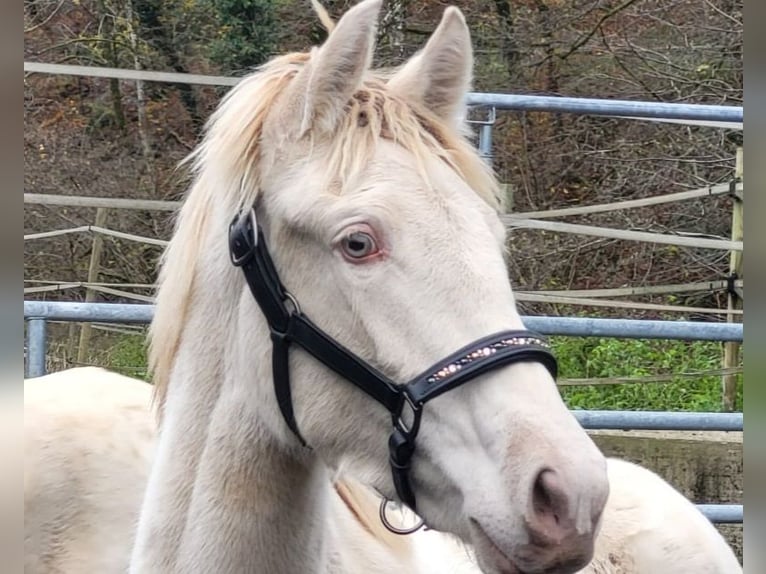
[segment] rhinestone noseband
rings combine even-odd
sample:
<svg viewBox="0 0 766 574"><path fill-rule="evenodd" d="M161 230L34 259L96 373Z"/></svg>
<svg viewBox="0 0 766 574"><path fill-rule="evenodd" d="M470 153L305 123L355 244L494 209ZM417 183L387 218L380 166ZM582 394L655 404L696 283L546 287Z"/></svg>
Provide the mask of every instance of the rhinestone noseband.
<svg viewBox="0 0 766 574"><path fill-rule="evenodd" d="M515 336L493 343L489 346L484 347L471 352L462 357L458 360L447 365L427 378L427 383L435 383L443 380L458 372L465 366L487 358L496 353L499 349L503 349L510 346L529 345L536 345L542 347L549 348L548 343L538 336L529 336L523 337Z"/></svg>
<svg viewBox="0 0 766 574"><path fill-rule="evenodd" d="M291 344L298 345L320 362L356 386L385 407L392 416L393 429L389 439L389 458L394 486L401 501L416 512L416 503L409 474L424 405L434 398L496 368L519 362L538 362L545 366L555 380L557 373L557 363L544 337L531 331L519 330L496 333L473 342L440 361L407 383L394 382L340 344L314 324L301 310L297 301L282 285L266 245L262 230L256 220L255 212L253 208L234 218L229 227L229 248L232 264L241 268L250 289L269 325L272 342L272 366L274 390L280 410L287 425L304 446L308 446L300 432L294 415L290 386L288 359ZM403 416L406 409L410 416Z"/></svg>

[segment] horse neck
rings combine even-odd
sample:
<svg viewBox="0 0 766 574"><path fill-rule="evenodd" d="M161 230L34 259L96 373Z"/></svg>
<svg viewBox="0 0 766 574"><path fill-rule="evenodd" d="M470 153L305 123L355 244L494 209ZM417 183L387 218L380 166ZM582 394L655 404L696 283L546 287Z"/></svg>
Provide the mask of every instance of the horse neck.
<svg viewBox="0 0 766 574"><path fill-rule="evenodd" d="M330 486L326 469L316 458L285 447L285 439L274 436L274 421L263 418L280 417L273 394L269 359L270 341L265 323L252 319L259 316L227 257L225 234L219 231L206 244L218 246L217 254L198 258L198 278L167 391L161 431L137 535L131 572L246 572L317 573L326 571L324 563L329 551L322 535ZM240 321L240 307L251 306L243 313Z"/></svg>

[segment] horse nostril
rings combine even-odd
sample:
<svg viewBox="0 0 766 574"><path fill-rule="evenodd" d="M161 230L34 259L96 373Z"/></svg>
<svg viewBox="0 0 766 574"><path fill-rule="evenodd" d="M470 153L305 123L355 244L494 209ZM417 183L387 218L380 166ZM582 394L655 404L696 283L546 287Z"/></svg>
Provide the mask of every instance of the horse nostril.
<svg viewBox="0 0 766 574"><path fill-rule="evenodd" d="M529 523L530 535L535 539L537 544L550 544L558 542L567 535L569 529L566 525L570 523L569 514L569 498L561 481L560 475L550 469L544 469L537 476L533 485L532 498L532 504L533 514Z"/></svg>

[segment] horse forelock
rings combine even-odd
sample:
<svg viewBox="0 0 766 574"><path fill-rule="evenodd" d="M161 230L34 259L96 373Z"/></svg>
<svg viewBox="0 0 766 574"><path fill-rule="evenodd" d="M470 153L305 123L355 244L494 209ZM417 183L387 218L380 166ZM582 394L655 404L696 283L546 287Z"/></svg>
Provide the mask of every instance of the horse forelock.
<svg viewBox="0 0 766 574"><path fill-rule="evenodd" d="M188 318L188 308L195 288L196 260L208 236L209 216L214 204L223 205L233 214L255 203L261 191L262 174L270 169L273 154L264 152L265 144L271 148L291 143L275 141L279 134L266 132L267 118L272 125L281 125L280 118L269 118L295 76L311 58L310 51L276 57L236 85L223 99L206 124L202 143L180 164L190 170L193 180L177 218L173 235L160 261L154 319L149 330L149 367L154 381L154 402L160 416L172 368ZM308 132L306 142L313 148L321 148L327 155L324 190L340 190L371 160L380 140L389 140L410 151L415 156L422 178L429 180L428 159L436 157L456 172L480 198L496 209L502 209L502 200L494 174L464 135L421 106L387 89L387 80L395 71L371 71L346 106L346 113L331 135Z"/></svg>
<svg viewBox="0 0 766 574"><path fill-rule="evenodd" d="M346 105L346 113L329 142L329 159L325 176L344 183L353 180L353 176L361 170L373 156L381 139L392 141L412 153L416 159L421 177L427 181L431 180L427 159L434 156L444 162L464 180L475 193L495 209L502 209L498 185L493 173L464 135L440 119L429 110L401 95L392 93L387 89L386 80L394 73L389 71L370 75Z"/></svg>

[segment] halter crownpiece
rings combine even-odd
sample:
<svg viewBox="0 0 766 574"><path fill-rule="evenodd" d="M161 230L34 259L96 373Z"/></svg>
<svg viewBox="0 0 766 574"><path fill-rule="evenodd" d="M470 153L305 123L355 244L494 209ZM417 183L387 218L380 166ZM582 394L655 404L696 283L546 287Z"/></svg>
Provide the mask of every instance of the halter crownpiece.
<svg viewBox="0 0 766 574"><path fill-rule="evenodd" d="M232 264L241 268L247 283L269 326L272 340L272 364L274 391L285 422L304 447L308 445L299 431L293 409L288 358L290 345L295 344L383 405L392 416L393 430L389 438L389 458L394 486L401 501L415 511L416 503L409 473L424 406L428 401L489 371L510 364L527 361L538 362L545 366L555 380L557 373L557 363L546 340L542 335L526 330L502 331L472 342L429 368L406 384L394 382L340 344L314 324L301 310L296 299L283 286L269 253L262 230L256 220L255 209L251 209L233 219L229 228L229 247Z"/></svg>

